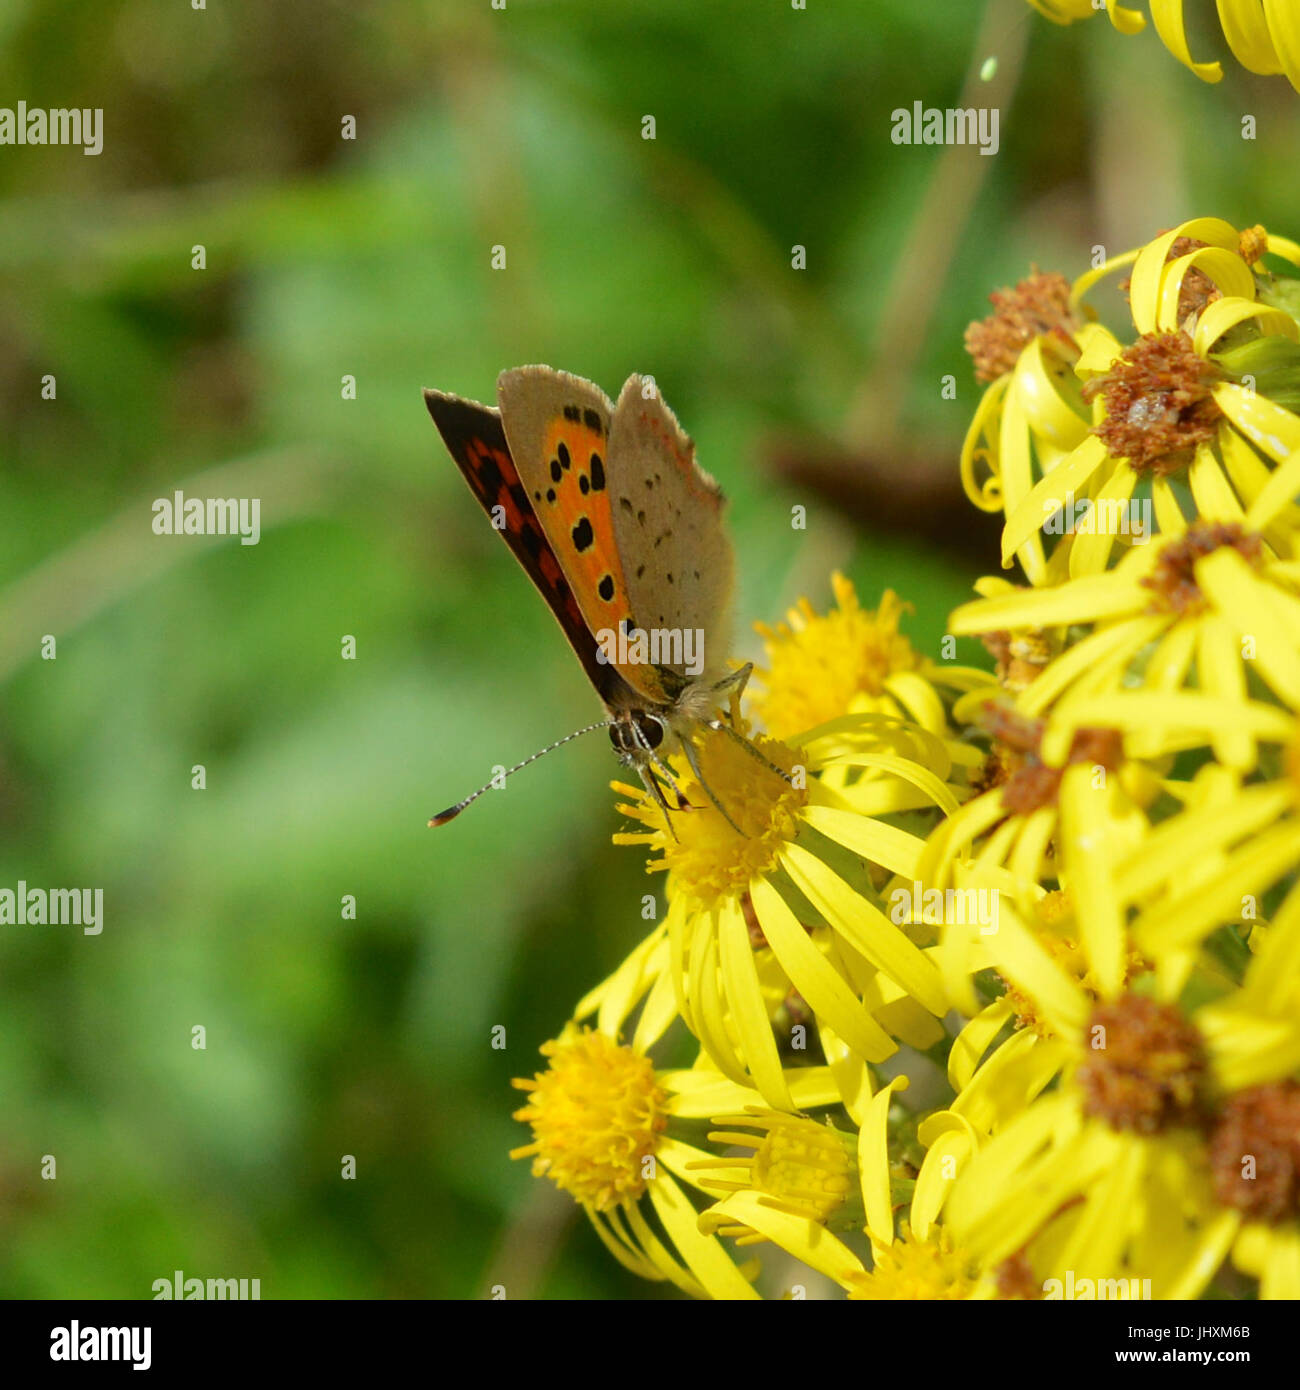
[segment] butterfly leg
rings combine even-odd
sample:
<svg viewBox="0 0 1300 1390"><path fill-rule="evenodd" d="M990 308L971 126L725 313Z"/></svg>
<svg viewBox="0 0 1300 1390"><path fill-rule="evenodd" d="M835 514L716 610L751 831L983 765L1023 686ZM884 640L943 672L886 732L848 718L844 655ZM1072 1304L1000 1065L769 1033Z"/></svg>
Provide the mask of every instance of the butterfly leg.
<svg viewBox="0 0 1300 1390"><path fill-rule="evenodd" d="M736 725L740 717L740 698L753 670L753 663L747 663L712 686L712 692L720 697L725 691L730 693L729 724L720 719L705 721L706 727L722 731L745 748L748 753L764 765L768 769L793 786L792 777L764 756L751 741L737 731Z"/></svg>
<svg viewBox="0 0 1300 1390"><path fill-rule="evenodd" d="M754 758L790 785L795 785L792 776L764 756L750 741L722 720L707 721L706 727L723 732L744 748Z"/></svg>
<svg viewBox="0 0 1300 1390"><path fill-rule="evenodd" d="M729 695L729 715L733 728L740 718L740 699L753 670L752 661L730 673L711 688L712 693L721 701L724 694Z"/></svg>
<svg viewBox="0 0 1300 1390"><path fill-rule="evenodd" d="M733 829L744 838L744 833L732 818L705 779L694 746L686 735L679 735L679 742L695 777L713 805Z"/></svg>
<svg viewBox="0 0 1300 1390"><path fill-rule="evenodd" d="M638 762L636 769L643 786L659 807L663 813L665 825L676 841L678 837L672 819L672 813L661 788L659 780L651 766Z"/></svg>
<svg viewBox="0 0 1300 1390"><path fill-rule="evenodd" d="M631 721L625 726L641 757L625 756L625 760L635 766L644 787L663 811L666 825L675 840L678 838L672 822L670 808L664 796L660 783L660 777L676 798L679 810L689 808L689 803L671 770L658 756L639 723Z"/></svg>

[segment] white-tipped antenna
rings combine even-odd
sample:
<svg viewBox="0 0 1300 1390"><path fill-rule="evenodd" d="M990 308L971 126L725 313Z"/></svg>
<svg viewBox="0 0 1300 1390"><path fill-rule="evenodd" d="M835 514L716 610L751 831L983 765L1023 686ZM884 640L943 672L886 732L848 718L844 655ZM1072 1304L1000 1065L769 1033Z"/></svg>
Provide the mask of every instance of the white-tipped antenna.
<svg viewBox="0 0 1300 1390"><path fill-rule="evenodd" d="M614 721L606 719L577 730L561 738L513 766L458 803L431 818L428 823L429 827L441 826L452 820L482 795L500 785L501 780L515 773L547 754L575 739L598 729L611 727Z"/></svg>

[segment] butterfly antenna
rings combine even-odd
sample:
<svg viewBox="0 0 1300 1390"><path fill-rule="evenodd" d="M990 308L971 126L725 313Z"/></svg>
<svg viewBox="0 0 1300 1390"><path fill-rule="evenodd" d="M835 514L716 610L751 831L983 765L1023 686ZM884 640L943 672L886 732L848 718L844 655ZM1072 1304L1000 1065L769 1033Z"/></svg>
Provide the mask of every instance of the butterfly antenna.
<svg viewBox="0 0 1300 1390"><path fill-rule="evenodd" d="M448 823L486 792L500 786L504 779L571 741L596 730L610 727L613 721L603 720L592 724L564 736L508 769L461 801L431 818L428 822L428 827L436 827Z"/></svg>

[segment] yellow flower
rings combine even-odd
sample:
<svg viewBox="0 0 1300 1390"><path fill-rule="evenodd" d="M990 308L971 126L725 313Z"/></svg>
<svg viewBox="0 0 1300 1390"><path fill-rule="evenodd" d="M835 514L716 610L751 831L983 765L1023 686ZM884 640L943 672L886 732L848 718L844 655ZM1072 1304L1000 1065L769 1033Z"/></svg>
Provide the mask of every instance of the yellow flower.
<svg viewBox="0 0 1300 1390"><path fill-rule="evenodd" d="M936 734L946 733L946 717L936 686L965 690L984 673L936 664L922 657L898 628L908 607L887 589L876 612L862 609L851 581L837 572L830 577L837 607L819 616L805 598L775 628L762 623L755 625L765 640L766 664L754 673L762 689L751 688L751 707L771 737L785 739L849 713L881 713L909 719Z"/></svg>
<svg viewBox="0 0 1300 1390"><path fill-rule="evenodd" d="M1076 921L1095 987L1086 989L1076 967L1051 951L1015 908L1004 903L998 932L986 942L990 957L1046 1024L1063 1071L1059 1087L1034 1099L985 1142L958 1181L947 1207L950 1228L965 1246L990 1263L1008 1259L1032 1242L1034 1277L1046 1280L1148 1278L1155 1298L1196 1297L1232 1248L1237 1265L1258 1275L1263 1297L1296 1297L1300 1234L1300 1157L1300 970L1300 893L1280 913L1236 988L1216 972L1192 974L1188 941L1163 942L1153 970L1134 977L1124 963L1128 952L1121 891L1107 881L1110 862L1086 836L1068 841L1073 890L1082 898ZM1042 1086L1043 1060L1034 1046L1022 1044L1013 1062L999 1069L1004 1090L1027 1084L1015 1071L1032 1066L1032 1085ZM1157 952L1151 933L1134 932L1144 951Z"/></svg>
<svg viewBox="0 0 1300 1390"><path fill-rule="evenodd" d="M918 1172L890 1157L889 1116L894 1094L907 1088L908 1080L901 1076L874 1094L862 1107L857 1137L799 1117L754 1114L741 1122L762 1125L768 1132L754 1160L718 1158L710 1167L717 1175L709 1185L729 1188L728 1194L700 1216L701 1231L734 1237L745 1246L770 1241L846 1290L850 1299L875 1300L957 1299L999 1296L984 1265L956 1246L940 1223L940 1212L953 1180L974 1147L968 1129L959 1120L936 1127L932 1146ZM847 1244L847 1229L864 1219L870 1246L869 1260ZM726 1133L710 1137L721 1143L753 1143L745 1135ZM908 1212L896 1233L895 1212L904 1206Z"/></svg>
<svg viewBox="0 0 1300 1390"><path fill-rule="evenodd" d="M683 1185L700 1186L693 1167L710 1156L675 1134L686 1122L757 1104L756 1092L734 1084L706 1065L684 1071L658 1071L642 1050L621 1044L608 1034L569 1023L558 1038L541 1046L549 1067L532 1078L513 1082L529 1096L514 1116L532 1127L533 1141L512 1151L512 1158L532 1158L533 1175L547 1177L582 1207L598 1235L619 1262L644 1278L670 1281L694 1297L753 1298L754 1265L739 1270L716 1239L699 1231L698 1210ZM827 1067L804 1067L788 1082L793 1102L801 1106L826 1105L838 1099L838 1089ZM647 1201L658 1227L652 1225L643 1209Z"/></svg>
<svg viewBox="0 0 1300 1390"><path fill-rule="evenodd" d="M1059 656L1016 698L1016 712L1031 719L1053 709L1044 747L1044 759L1058 765L1078 728L1098 724L1121 728L1108 701L1118 693L1141 690L1145 697L1141 727L1130 728L1129 752L1145 758L1208 742L1225 765L1238 770L1254 766L1257 731L1273 722L1262 709L1256 719L1250 705L1250 686L1258 678L1292 708L1300 708L1300 577L1293 562L1280 560L1259 534L1232 522L1197 522L1159 542L1130 551L1112 572L1073 579L1051 588L1003 591L957 608L950 618L950 631L959 634L1001 629L1092 627ZM1190 688L1217 704L1217 715L1198 739L1176 720L1179 693Z"/></svg>
<svg viewBox="0 0 1300 1390"><path fill-rule="evenodd" d="M1289 0L1217 0L1218 17L1223 36L1238 63L1252 73L1266 75L1285 74L1293 87L1300 92L1300 14ZM1184 0L1151 0L1150 9L1156 32L1169 52L1204 82L1219 82L1223 76L1219 61L1199 62L1192 57L1185 26ZM1028 0L1031 5L1055 23L1068 24L1097 14L1092 0ZM1145 16L1138 10L1105 0L1112 25L1123 34L1135 34L1145 27Z"/></svg>
<svg viewBox="0 0 1300 1390"><path fill-rule="evenodd" d="M1128 751L1123 733L1100 722L1088 727L1073 727L1070 743L1047 750L1045 722L993 707L985 720L996 741L989 759L994 771L987 788L933 830L920 863L919 877L943 904L936 914L921 906L926 920L939 923L939 960L950 1001L968 1015L980 1012L971 977L990 964L982 943L998 930L998 913L1007 901L1026 911L1034 910L1045 895L1043 885L1065 878L1060 862L1061 846L1072 837L1086 837L1108 856L1134 852L1149 831L1145 808L1162 789L1158 777Z"/></svg>
<svg viewBox="0 0 1300 1390"><path fill-rule="evenodd" d="M1253 704L1246 707L1241 723L1259 738L1259 763L1273 774L1256 776L1248 785L1213 763L1202 770L1191 786L1186 804L1153 828L1129 853L1117 855L1105 879L1118 912L1135 911L1129 926L1136 948L1157 960L1190 959L1190 953L1215 930L1226 925L1242 932L1253 928L1250 945L1254 946L1268 909L1275 904L1278 921L1300 910L1300 884L1281 896L1300 867L1300 719L1288 711ZM1208 739L1223 710L1193 694L1168 698L1176 721L1191 732L1186 737ZM1118 695L1111 704L1118 718L1130 719L1129 702L1140 703L1143 697Z"/></svg>
<svg viewBox="0 0 1300 1390"><path fill-rule="evenodd" d="M714 1145L753 1149L752 1155L729 1154L692 1165L701 1175L700 1184L711 1192L752 1192L765 1207L823 1225L833 1221L839 1226L851 1222L857 1185L856 1137L815 1120L752 1106L742 1115L715 1117L713 1123L729 1127L708 1133L708 1141ZM701 1228L737 1238L740 1244L755 1244L767 1238L713 1208L701 1218ZM757 1138L745 1131L758 1130Z"/></svg>
<svg viewBox="0 0 1300 1390"><path fill-rule="evenodd" d="M688 806L669 815L641 789L613 784L629 800L619 808L644 829L614 836L616 842L657 851L647 871L667 871L668 912L653 949L624 980L621 997L640 987L650 988L658 1025L664 1016L669 986L651 982L651 969L669 977L675 1009L717 1067L739 1084L752 1085L777 1111L793 1109L772 1017L793 991L815 1016L826 1055L847 1068L893 1055L896 1036L922 1049L938 1041L947 1004L934 963L885 913L876 886L891 875L914 876L925 842L885 817L903 809L956 810L951 755L944 741L888 716L847 716L803 738L801 751L759 735L749 749L721 730L705 730L697 754L704 778L728 816L714 805L681 757L670 760ZM861 769L861 780L843 793L824 785L818 774L851 766Z"/></svg>
<svg viewBox="0 0 1300 1390"><path fill-rule="evenodd" d="M1155 531L1180 533L1187 526L1177 485L1185 479L1197 517L1258 529L1277 546L1293 535L1297 513L1291 503L1300 486L1300 396L1300 329L1290 288L1264 271L1259 259L1266 251L1300 264L1300 246L1257 227L1239 232L1221 219L1202 218L1182 223L1138 250L1119 255L1075 280L1066 311L1016 352L1008 351L968 430L961 461L964 486L976 506L1007 515L1001 547L1004 568L1017 559L1032 585L1043 586L1105 570L1115 545L1141 545ZM1128 288L1136 339L1126 344L1097 323L1087 321L1083 297L1100 279L1132 264ZM1049 554L1043 536L1058 537Z"/></svg>

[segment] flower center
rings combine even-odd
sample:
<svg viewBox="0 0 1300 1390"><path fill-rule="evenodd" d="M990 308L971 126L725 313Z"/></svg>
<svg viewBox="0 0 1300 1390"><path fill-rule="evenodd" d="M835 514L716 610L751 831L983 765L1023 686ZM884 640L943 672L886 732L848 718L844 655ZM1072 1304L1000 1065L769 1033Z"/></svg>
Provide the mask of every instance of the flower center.
<svg viewBox="0 0 1300 1390"><path fill-rule="evenodd" d="M1011 289L999 289L988 296L996 311L983 320L970 323L965 333L965 346L973 360L977 381L992 382L1013 370L1023 348L1038 336L1047 336L1072 359L1078 355L1072 336L1080 323L1069 307L1070 285L1062 274L1034 272Z"/></svg>
<svg viewBox="0 0 1300 1390"><path fill-rule="evenodd" d="M996 658L996 674L999 684L1007 691L1017 694L1025 690L1050 663L1054 654L1054 645L1046 632L1039 628L1016 633L1000 630L980 635L985 648Z"/></svg>
<svg viewBox="0 0 1300 1390"><path fill-rule="evenodd" d="M1112 457L1126 460L1139 473L1166 475L1187 465L1199 444L1215 439L1223 412L1211 396L1214 385L1222 378L1217 368L1194 351L1191 337L1181 332L1145 335L1118 357L1107 372L1084 384L1083 395L1086 401L1101 393L1107 414L1094 431Z"/></svg>
<svg viewBox="0 0 1300 1390"><path fill-rule="evenodd" d="M750 1188L768 1197L772 1206L822 1224L846 1205L856 1190L856 1138L809 1118L753 1108L747 1114L715 1117L715 1125L744 1126L760 1131L759 1137L729 1130L709 1133L712 1143L753 1149L752 1155L729 1155L711 1165L746 1171ZM744 1184L722 1179L701 1178L703 1186L733 1191Z"/></svg>
<svg viewBox="0 0 1300 1390"><path fill-rule="evenodd" d="M703 728L696 745L703 778L736 825L728 824L680 755L670 761L690 808L670 811L671 828L666 824L663 809L642 790L619 784L619 790L635 799L619 809L642 823L651 833L615 836L617 843L647 844L660 851L660 858L648 864L648 870L669 870L675 887L705 906L743 892L753 880L773 870L781 850L798 832L798 814L808 798L805 788L789 783L766 766L765 759L790 774L798 765L798 753L777 740L756 734L750 742L761 758L723 731Z"/></svg>
<svg viewBox="0 0 1300 1390"><path fill-rule="evenodd" d="M1222 298L1222 292L1204 272L1192 266L1184 274L1180 285L1177 317L1179 324L1186 324L1189 316L1196 317L1212 302ZM1173 242L1167 251L1165 260L1167 264L1196 250L1209 246L1205 241L1180 235ZM1242 232L1239 238L1239 249L1243 259L1250 263L1253 258L1246 253L1255 246L1251 232ZM1120 281L1120 288L1127 294L1131 287L1131 277ZM1251 229L1266 236L1263 227ZM1261 247L1254 259L1267 247Z"/></svg>
<svg viewBox="0 0 1300 1390"><path fill-rule="evenodd" d="M877 1252L872 1271L855 1277L848 1295L851 1300L915 1301L920 1300L958 1300L968 1298L977 1286L973 1262L964 1254L954 1248L946 1232L939 1228L935 1239L919 1240L905 1227L903 1236L888 1248Z"/></svg>
<svg viewBox="0 0 1300 1390"><path fill-rule="evenodd" d="M1095 1002L1101 998L1101 987L1078 940L1069 930L1073 920L1073 909L1068 893L1056 889L1037 901L1034 907L1037 940L1059 964L1072 975ZM1000 976L1005 986L1005 998L1015 1013L1017 1027L1030 1029L1040 1037L1055 1038L1058 1032L1039 1014L1035 999L1008 978ZM1130 950L1125 963L1125 984L1148 970L1148 964L1139 953Z"/></svg>
<svg viewBox="0 0 1300 1390"><path fill-rule="evenodd" d="M984 725L995 741L993 750L976 780L981 789L1002 785L1002 806L1011 815L1028 815L1040 808L1056 804L1065 767L1080 763L1104 767L1108 772L1117 770L1123 762L1123 739L1120 731L1103 728L1083 728L1076 731L1064 767L1055 768L1045 765L1038 756L1046 721L1026 717L1008 706L990 702L984 708Z"/></svg>
<svg viewBox="0 0 1300 1390"><path fill-rule="evenodd" d="M604 1212L641 1196L653 1166L645 1162L654 1153L667 1122L665 1109L669 1094L659 1085L651 1059L617 1043L604 1033L569 1025L558 1039L545 1043L539 1051L551 1060L548 1069L531 1080L515 1079L513 1085L530 1093L528 1101L513 1117L531 1125L535 1142L511 1151L511 1158L533 1157L533 1175L547 1177L587 1208Z"/></svg>
<svg viewBox="0 0 1300 1390"><path fill-rule="evenodd" d="M1163 546L1151 573L1139 582L1154 593L1152 609L1182 615L1197 613L1205 607L1205 601L1196 580L1195 567L1200 560L1221 547L1230 546L1258 570L1263 560L1263 541L1258 535L1246 531L1236 523L1198 521L1191 524L1182 537Z"/></svg>
<svg viewBox="0 0 1300 1390"><path fill-rule="evenodd" d="M1230 1097L1217 1118L1210 1139L1210 1156L1218 1200L1242 1211L1248 1218L1275 1224L1300 1214L1300 1084L1290 1080L1245 1090Z"/></svg>
<svg viewBox="0 0 1300 1390"><path fill-rule="evenodd" d="M1042 1282L1036 1278L1028 1257L1021 1251L1009 1257L998 1266L996 1273L996 1284L1000 1298L1010 1300L1042 1300L1044 1292Z"/></svg>
<svg viewBox="0 0 1300 1390"><path fill-rule="evenodd" d="M1099 1004L1093 1011L1086 1033L1087 1059L1079 1066L1076 1079L1083 1093L1085 1113L1107 1121L1113 1129L1152 1134L1176 1125L1197 1123L1202 1117L1207 1064L1201 1036L1176 1007L1128 992L1115 1002Z"/></svg>

